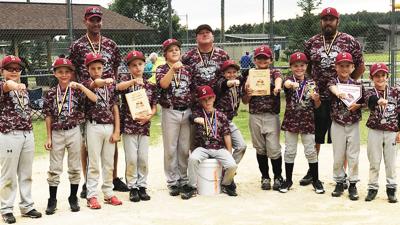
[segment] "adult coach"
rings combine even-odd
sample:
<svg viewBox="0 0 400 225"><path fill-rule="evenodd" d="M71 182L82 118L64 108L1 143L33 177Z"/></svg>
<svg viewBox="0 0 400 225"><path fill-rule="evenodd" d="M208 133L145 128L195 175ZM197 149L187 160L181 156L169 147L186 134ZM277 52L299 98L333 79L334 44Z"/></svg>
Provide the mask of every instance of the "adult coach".
<svg viewBox="0 0 400 225"><path fill-rule="evenodd" d="M320 14L320 24L322 32L310 38L305 44L305 53L310 61L308 71L316 82L320 91L321 105L315 112L315 140L317 153L319 153L320 145L325 143L325 137L328 132L328 143L331 143L330 134L331 119L330 116L330 104L331 102L329 90L327 84L329 80L336 77L335 66L335 60L337 55L342 52L347 52L351 54L353 58L355 69L351 75L352 79L359 79L365 70L364 61L363 61L361 45L355 38L348 34L338 31L338 26L340 22L339 14L335 8L329 7L322 10ZM307 185L311 183L312 179L309 170L307 174L300 182L301 185Z"/></svg>
<svg viewBox="0 0 400 225"><path fill-rule="evenodd" d="M99 6L90 6L85 9L84 19L83 21L87 29L87 33L77 40L71 45L69 58L76 68L75 73L77 81L83 83L90 81L91 79L84 63L87 54L92 52L97 53L101 53L105 61L104 65L103 78L112 78L116 80L118 74L118 70L121 60L121 56L118 48L115 42L110 39L103 36L100 33L102 25L102 12ZM117 176L117 167L118 157L117 144L115 148L114 161L113 183L115 191L129 191L128 187ZM85 144L83 145L81 155L83 173L86 181L87 159L88 155ZM81 198L86 198L86 185L84 184L81 194Z"/></svg>
<svg viewBox="0 0 400 225"><path fill-rule="evenodd" d="M228 54L222 49L218 47L214 46L214 33L211 27L206 24L202 24L195 29L196 37L197 47L190 50L182 56L182 63L190 67L193 74L193 78L192 82L195 88L200 87L198 86L208 85L214 88L217 80L221 76L220 67L222 66L223 62L229 59Z"/></svg>

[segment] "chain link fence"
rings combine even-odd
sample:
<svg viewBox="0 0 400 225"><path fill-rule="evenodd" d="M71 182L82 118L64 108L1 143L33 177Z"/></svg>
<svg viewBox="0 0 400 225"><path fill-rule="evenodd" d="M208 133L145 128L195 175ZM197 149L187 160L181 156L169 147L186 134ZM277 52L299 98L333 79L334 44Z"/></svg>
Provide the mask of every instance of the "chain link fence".
<svg viewBox="0 0 400 225"><path fill-rule="evenodd" d="M40 28L48 25L54 19L46 16L46 7L57 6L61 4L43 3L31 3L38 7L43 7L43 13L36 13L37 21L31 28L23 31L19 30L17 24L0 25L0 58L8 54L18 55L25 61L27 66L22 75L22 82L26 83L30 89L42 88L44 91L56 83L49 68L56 57L69 55L68 49L71 44L65 32L56 27L46 31ZM301 16L291 19L275 21L271 30L271 23L261 24L249 24L234 26L227 29L224 38L225 42L221 43L220 30L216 29L214 34L216 45L226 50L232 59L239 63L241 57L248 51L251 55L253 50L261 44L280 45L279 56L274 62L274 66L282 69L286 74L288 65L288 56L296 50L303 50L302 46L305 40L320 32L319 18L316 14L308 17ZM400 16L398 12L376 13L367 12L360 8L360 12L349 15L341 15L339 31L348 33L355 37L362 45L367 69L362 79L366 85L370 85L368 81L369 66L376 62L385 62L396 72L392 75L392 84L397 83L397 75L400 69L397 65L400 42L398 28L391 25L400 21ZM162 40L169 35L167 29L153 30L139 30L128 33L124 31L112 29L110 23L122 23L122 19L114 21L107 20L107 15L116 17L115 13L103 8L105 12L102 34L114 40L118 44L122 57L132 50L141 50L147 57L152 53L157 53L162 60ZM188 20L179 22L179 17L174 17L172 21L174 30L173 36L183 42L182 51L185 52L189 49L196 46L194 30L187 30ZM83 9L88 5L81 6L73 5L74 27L78 24L82 27L74 28L75 39L79 38L85 31L82 22ZM29 3L0 3L0 18L4 21L11 21L12 18L5 17L7 8L22 4L25 9ZM272 34L261 34L262 29L268 31L273 30ZM274 7L284 7L278 1ZM380 2L376 2L376 8L382 7ZM67 18L60 17L63 22L67 23ZM295 12L287 12L287 14L295 14ZM187 24L184 26L178 23Z"/></svg>

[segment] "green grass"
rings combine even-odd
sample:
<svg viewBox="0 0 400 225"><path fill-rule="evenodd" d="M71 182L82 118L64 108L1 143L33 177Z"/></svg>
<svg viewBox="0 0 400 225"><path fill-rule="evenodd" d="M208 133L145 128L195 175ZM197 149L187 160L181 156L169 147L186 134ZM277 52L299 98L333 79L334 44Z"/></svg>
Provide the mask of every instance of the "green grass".
<svg viewBox="0 0 400 225"><path fill-rule="evenodd" d="M249 116L248 109L248 105L241 104L239 111L238 116L234 118L234 122L241 132L246 142L251 142L251 137L248 125L248 120ZM35 138L35 147L36 155L43 155L46 151L43 146L46 140L46 133L45 124L43 120L37 120L33 122L33 126ZM159 112L158 115L154 116L152 120L151 126L150 137L150 145L153 146L158 145L162 143L161 120ZM360 140L362 145L367 144L367 136L368 130L365 124L368 118L369 114L369 110L363 110L362 116L362 120L360 123ZM281 106L280 121L282 122L285 109L285 100L282 94L281 102ZM284 142L284 132L281 132L281 142Z"/></svg>

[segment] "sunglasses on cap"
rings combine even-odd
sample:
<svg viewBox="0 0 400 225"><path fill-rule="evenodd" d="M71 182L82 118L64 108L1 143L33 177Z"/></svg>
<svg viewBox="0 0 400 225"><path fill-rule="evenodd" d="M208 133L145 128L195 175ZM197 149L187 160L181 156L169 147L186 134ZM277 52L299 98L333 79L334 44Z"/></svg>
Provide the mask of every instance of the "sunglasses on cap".
<svg viewBox="0 0 400 225"><path fill-rule="evenodd" d="M7 71L10 72L19 72L23 69L20 67L7 67L3 69Z"/></svg>

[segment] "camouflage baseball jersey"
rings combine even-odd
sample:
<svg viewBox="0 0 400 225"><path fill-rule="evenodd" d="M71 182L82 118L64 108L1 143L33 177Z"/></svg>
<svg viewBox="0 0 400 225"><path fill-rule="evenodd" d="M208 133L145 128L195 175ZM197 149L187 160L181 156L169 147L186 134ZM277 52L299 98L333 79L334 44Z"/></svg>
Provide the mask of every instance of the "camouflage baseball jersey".
<svg viewBox="0 0 400 225"><path fill-rule="evenodd" d="M295 90L293 89L284 88L285 95L286 99L286 108L282 124L282 130L288 131L293 133L310 134L315 134L314 111L315 106L314 102L311 97L311 92L318 92L315 82L310 78L306 78L302 81L297 80L292 76L287 76L284 82L288 80L293 82L297 82L300 84L299 88Z"/></svg>
<svg viewBox="0 0 400 225"><path fill-rule="evenodd" d="M66 90L59 92L58 97L58 104L57 101L57 92L58 86L53 87L49 90L44 98L43 113L47 116L51 117L52 122L51 125L52 130L60 130L69 128L70 129L82 123L85 119L84 108L85 100L85 96L83 92L78 89L74 89L68 88L68 92L66 94ZM63 102L63 98L65 99ZM59 109L59 105L61 108Z"/></svg>
<svg viewBox="0 0 400 225"><path fill-rule="evenodd" d="M182 56L182 63L190 67L190 71L192 72L193 76L193 80L192 82L196 88L197 86L208 85L213 88L214 88L216 82L221 75L220 68L224 61L228 60L229 58L228 54L222 49L217 47L214 47L213 51L209 53L200 53L197 47L193 49L188 51L187 53Z"/></svg>
<svg viewBox="0 0 400 225"><path fill-rule="evenodd" d="M398 118L400 111L400 92L396 87L391 87L385 90L389 90L387 94L383 91L372 89L366 91L365 98L365 102L368 103L369 98L373 96L377 96L378 91L379 98L383 98L385 93L387 95L386 99L388 100L388 105L382 110L377 104L370 112L370 114L366 124L368 128L386 131L391 131L395 132L399 131L399 118Z"/></svg>
<svg viewBox="0 0 400 225"><path fill-rule="evenodd" d="M156 73L157 86L160 92L160 96L159 103L163 108L168 108L172 106L177 107L190 107L193 101L192 93L194 92L192 85L192 76L188 69L190 69L187 66L181 69L175 76L172 80L170 86L166 89L161 88L160 83L161 79L167 74L170 68L168 64L164 64L157 68Z"/></svg>
<svg viewBox="0 0 400 225"><path fill-rule="evenodd" d="M246 81L247 77L243 76L236 78L240 81L240 85L237 87L232 87L228 88L227 85L227 81L228 81L225 77L221 77L217 82L216 84L216 88L215 92L217 97L215 105L215 108L219 111L225 114L228 119L228 120L233 121L232 120L236 115L237 117L237 111L240 105L241 98L243 97L244 91L244 85Z"/></svg>
<svg viewBox="0 0 400 225"><path fill-rule="evenodd" d="M199 117L205 118L205 121L210 121L208 126L202 125L195 123L194 145L197 149L197 147L202 147L208 149L213 149L217 150L219 149L226 148L224 140L224 136L230 135L229 122L226 116L222 113L217 110L214 111L217 116L213 116L212 113L206 113L202 110L199 110L192 113L192 119ZM215 130L215 123L217 128Z"/></svg>
<svg viewBox="0 0 400 225"><path fill-rule="evenodd" d="M27 92L19 93L16 91L11 91L4 94L3 87L5 83L4 81L0 81L0 132L4 134L14 130L25 130L27 131L32 130L31 113L31 109L29 105L29 97Z"/></svg>
<svg viewBox="0 0 400 225"><path fill-rule="evenodd" d="M332 95L331 100L332 98L331 105L331 110L330 112L332 121L334 121L339 124L343 126L353 124L361 120L362 116L361 108L353 112L351 112L343 101L332 94L330 95ZM346 81L342 81L337 78L333 78L327 83L328 88L331 86L335 86L339 82L343 84L347 84L360 85L361 87L361 99L356 103L361 104L365 103L364 102L364 99L362 95L365 94L364 88L360 82L355 81L350 78Z"/></svg>
<svg viewBox="0 0 400 225"><path fill-rule="evenodd" d="M145 88L147 96L149 100L149 103L151 107L157 104L157 93L156 86L150 83L144 79L144 86L140 87L140 86L131 87L123 91L120 91L122 101L120 113L121 129L121 133L125 134L136 135L141 135L150 136L150 129L151 121L148 121L145 125L140 125L137 120L133 120L130 112L129 107L126 101L125 94L132 92L134 89L137 90L141 88ZM119 82L129 81L132 75L124 74L119 77Z"/></svg>
<svg viewBox="0 0 400 225"><path fill-rule="evenodd" d="M363 63L362 51L360 43L356 39L350 35L345 33L339 32L336 38L328 55L326 51L325 52L323 39L322 34L316 35L309 39L305 44L305 48L304 52L310 61L311 70L311 74L313 78L317 83L318 87L320 91L321 100L329 100L330 96L330 93L327 87L327 84L331 78L335 78L336 71L335 70L335 61L338 54L342 52L347 52L352 55L355 66L356 67Z"/></svg>
<svg viewBox="0 0 400 225"><path fill-rule="evenodd" d="M97 101L95 102L90 101L86 101L86 119L90 121L94 121L100 124L114 124L113 106L118 104L118 96L116 92L116 85L114 82L112 85L106 86L92 90L97 96Z"/></svg>
<svg viewBox="0 0 400 225"><path fill-rule="evenodd" d="M86 34L72 44L69 49L70 53L69 58L74 65L76 69L75 73L76 75L77 81L81 83L86 80L90 79L86 66L84 63L86 55L93 51L93 50L88 40ZM106 62L104 65L104 69L102 77L103 79L108 78L114 78L114 71L116 71L120 65L121 61L121 56L118 48L115 42L108 38L101 36L101 53ZM99 48L98 44L94 44L93 48L97 49Z"/></svg>
<svg viewBox="0 0 400 225"><path fill-rule="evenodd" d="M270 74L271 81L270 82L270 87L271 95L265 96L253 96L250 98L249 107L249 112L252 114L270 113L275 114L279 114L280 112L280 95L279 93L276 97L273 93L273 91L275 87L275 80L280 77L281 77L281 73L280 70L276 69L271 69ZM247 77L248 75L249 74L244 75Z"/></svg>

